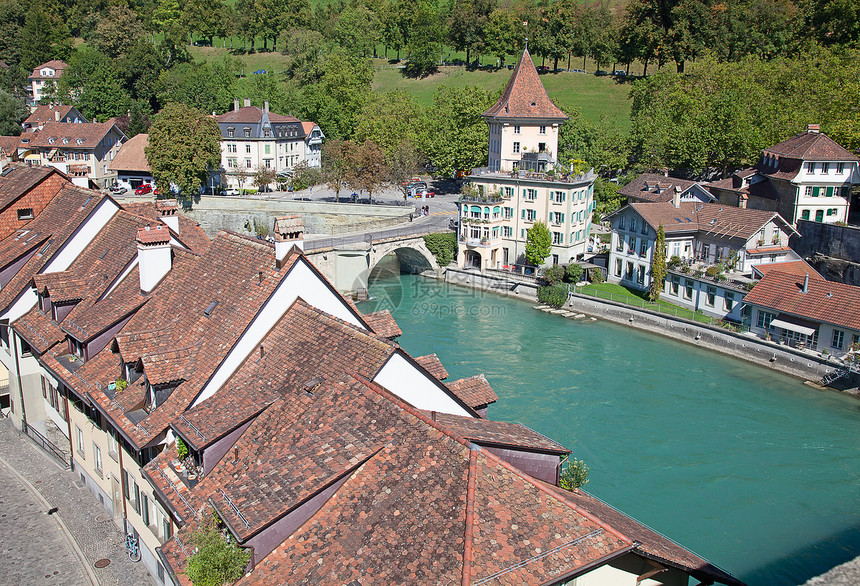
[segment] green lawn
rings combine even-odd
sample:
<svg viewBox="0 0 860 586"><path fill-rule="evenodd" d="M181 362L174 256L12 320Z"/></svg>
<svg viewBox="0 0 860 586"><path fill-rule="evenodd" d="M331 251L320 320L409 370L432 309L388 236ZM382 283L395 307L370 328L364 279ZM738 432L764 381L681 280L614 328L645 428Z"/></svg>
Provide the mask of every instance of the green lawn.
<svg viewBox="0 0 860 586"><path fill-rule="evenodd" d="M647 299L647 293L633 289L629 289L617 284L607 283L595 284L591 283L583 287L576 288L576 292L595 297L625 304L694 321L713 325L722 320L709 317L700 312L696 312L661 299L654 303Z"/></svg>

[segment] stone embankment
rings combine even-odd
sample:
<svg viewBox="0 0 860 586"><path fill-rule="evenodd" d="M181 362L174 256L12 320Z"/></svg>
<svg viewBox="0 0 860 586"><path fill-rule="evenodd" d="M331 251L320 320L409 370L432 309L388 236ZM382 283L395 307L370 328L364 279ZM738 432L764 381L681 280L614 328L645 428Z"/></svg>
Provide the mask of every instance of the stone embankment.
<svg viewBox="0 0 860 586"><path fill-rule="evenodd" d="M855 586L860 584L860 556L850 561L835 567L823 574L813 578L806 582L803 586Z"/></svg>
<svg viewBox="0 0 860 586"><path fill-rule="evenodd" d="M826 375L835 371L840 367L827 359L761 339L748 333L738 333L613 302L577 294L572 294L564 310L544 309L565 317L588 316L654 333L728 355L808 381L814 388L822 388L817 383ZM536 300L537 287L532 279L516 276L484 274L473 271L450 267L445 270L444 279L450 283L488 291L532 302ZM858 396L857 381L841 378L834 387L838 390Z"/></svg>

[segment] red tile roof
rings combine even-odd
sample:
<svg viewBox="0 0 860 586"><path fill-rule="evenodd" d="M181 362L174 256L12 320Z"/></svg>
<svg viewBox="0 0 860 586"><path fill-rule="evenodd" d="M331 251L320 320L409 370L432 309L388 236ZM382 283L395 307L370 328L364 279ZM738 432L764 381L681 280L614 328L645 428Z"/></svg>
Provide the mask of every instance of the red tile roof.
<svg viewBox="0 0 860 586"><path fill-rule="evenodd" d="M203 230L197 222L189 218L183 214L177 214L179 221L179 233L176 238L193 252L197 254L202 254L206 252L211 242ZM157 222L161 214L156 208L155 204L152 200L147 202L131 202L123 203L123 209L131 213ZM174 200L157 200L160 201L176 201Z"/></svg>
<svg viewBox="0 0 860 586"><path fill-rule="evenodd" d="M783 312L818 322L824 322L838 326L860 331L860 287L820 279L810 278L807 293L802 292L804 278L797 275L772 270L767 273L745 297L744 302Z"/></svg>
<svg viewBox="0 0 860 586"><path fill-rule="evenodd" d="M374 332L382 337L392 339L402 335L402 331L397 324L389 310L381 310L381 311L363 314L364 319L368 325Z"/></svg>
<svg viewBox="0 0 860 586"><path fill-rule="evenodd" d="M749 239L771 220L778 216L777 212L733 207L726 204L693 202L681 202L678 208L670 202L658 203L633 203L629 205L655 230L662 224L666 233L694 231L702 231L721 237ZM782 225L793 231L783 220Z"/></svg>
<svg viewBox="0 0 860 586"><path fill-rule="evenodd" d="M29 126L38 126L44 123L57 121L57 112L61 120L66 117L74 108L72 105L40 105L24 120L23 124ZM82 118L83 122L87 120Z"/></svg>
<svg viewBox="0 0 860 586"><path fill-rule="evenodd" d="M481 407L498 401L498 397L483 374L473 376L446 383L444 384L464 403L473 408Z"/></svg>
<svg viewBox="0 0 860 586"><path fill-rule="evenodd" d="M619 194L632 198L653 202L671 202L676 187L682 192L695 185L695 181L670 177L653 173L643 173L626 185L618 190Z"/></svg>
<svg viewBox="0 0 860 586"><path fill-rule="evenodd" d="M433 413L432 418L441 425L455 434L480 444L557 454L567 454L571 451L560 444L521 424L505 422L440 413Z"/></svg>
<svg viewBox="0 0 860 586"><path fill-rule="evenodd" d="M484 117L499 118L531 118L547 120L554 120L560 122L569 118L549 98L527 49L525 49L508 83L501 96L493 106L483 113Z"/></svg>
<svg viewBox="0 0 860 586"><path fill-rule="evenodd" d="M115 125L111 123L71 123L47 122L38 134L34 134L29 146L40 148L62 148L93 149L97 147L99 143L111 130ZM63 140L69 141L64 145Z"/></svg>
<svg viewBox="0 0 860 586"><path fill-rule="evenodd" d="M431 374L435 378L440 381L448 378L449 374L445 368L441 361L435 353L413 358L417 363Z"/></svg>
<svg viewBox="0 0 860 586"><path fill-rule="evenodd" d="M245 123L260 123L263 116L263 110L255 106L246 106L235 110L229 111L223 114L216 116L216 120L220 123L234 123L238 124ZM270 112L267 114L270 121L274 123L287 122L300 123L299 119L292 116L284 116Z"/></svg>
<svg viewBox="0 0 860 586"><path fill-rule="evenodd" d="M137 172L150 173L150 168L145 155L145 150L149 145L148 134L137 134L122 145L112 161L109 163L108 168L113 171L133 171Z"/></svg>
<svg viewBox="0 0 860 586"><path fill-rule="evenodd" d="M146 245L159 244L165 244L169 243L171 236L169 228L163 225L155 225L153 226L147 226L139 229L137 235L137 241L142 244Z"/></svg>
<svg viewBox="0 0 860 586"><path fill-rule="evenodd" d="M827 161L831 162L842 161L860 161L858 157L843 147L826 135L819 132L805 131L764 150L764 154L769 154L805 161Z"/></svg>
<svg viewBox="0 0 860 586"><path fill-rule="evenodd" d="M753 265L752 267L754 276L757 273L761 276L773 271L800 276L809 275L810 279L817 279L824 280L824 277L819 274L813 267L803 260L791 261Z"/></svg>
<svg viewBox="0 0 860 586"><path fill-rule="evenodd" d="M40 65L35 68L29 77L30 80L37 79L55 79L62 75L63 72L68 66L64 61L54 59L56 60L51 60ZM53 69L57 72L55 76L43 76L40 70L47 67Z"/></svg>

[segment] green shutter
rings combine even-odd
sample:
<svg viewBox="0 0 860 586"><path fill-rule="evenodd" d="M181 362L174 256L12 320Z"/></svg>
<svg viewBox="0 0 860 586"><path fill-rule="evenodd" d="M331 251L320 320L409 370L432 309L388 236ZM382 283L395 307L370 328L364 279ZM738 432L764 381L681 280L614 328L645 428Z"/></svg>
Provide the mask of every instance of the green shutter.
<svg viewBox="0 0 860 586"><path fill-rule="evenodd" d="M521 209L522 219L525 219L526 215L526 213L525 209Z"/></svg>
<svg viewBox="0 0 860 586"><path fill-rule="evenodd" d="M819 197L820 187L813 187L812 196L813 197Z"/></svg>
<svg viewBox="0 0 860 586"><path fill-rule="evenodd" d="M832 197L834 188L832 186L828 186L826 189L826 197Z"/></svg>

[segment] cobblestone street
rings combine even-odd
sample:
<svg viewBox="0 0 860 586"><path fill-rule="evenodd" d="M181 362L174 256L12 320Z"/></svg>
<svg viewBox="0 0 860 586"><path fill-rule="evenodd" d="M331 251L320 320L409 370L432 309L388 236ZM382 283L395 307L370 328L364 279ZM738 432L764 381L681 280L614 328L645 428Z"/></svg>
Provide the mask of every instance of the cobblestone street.
<svg viewBox="0 0 860 586"><path fill-rule="evenodd" d="M0 574L6 584L57 584L146 585L154 584L143 564L130 562L126 554L123 534L91 492L84 487L72 472L62 469L27 438L15 430L9 419L0 419ZM101 559L111 560L105 568L97 568L92 564ZM58 512L48 516L47 511L55 506Z"/></svg>

